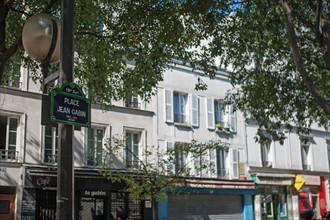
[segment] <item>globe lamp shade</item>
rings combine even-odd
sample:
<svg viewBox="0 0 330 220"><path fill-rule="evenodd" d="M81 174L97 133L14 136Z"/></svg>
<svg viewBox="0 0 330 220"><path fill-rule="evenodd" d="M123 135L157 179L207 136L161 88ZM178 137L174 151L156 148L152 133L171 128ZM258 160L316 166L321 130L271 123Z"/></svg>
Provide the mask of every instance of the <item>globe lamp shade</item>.
<svg viewBox="0 0 330 220"><path fill-rule="evenodd" d="M22 43L25 51L28 55L30 57L37 62L41 62L45 60L49 52L50 52L52 40L54 33L53 21L52 20L56 21L57 27L57 38L54 49L51 53L50 64L56 64L60 59L60 22L58 19L54 18L47 14L38 14L29 18L26 22L23 28L22 35Z"/></svg>

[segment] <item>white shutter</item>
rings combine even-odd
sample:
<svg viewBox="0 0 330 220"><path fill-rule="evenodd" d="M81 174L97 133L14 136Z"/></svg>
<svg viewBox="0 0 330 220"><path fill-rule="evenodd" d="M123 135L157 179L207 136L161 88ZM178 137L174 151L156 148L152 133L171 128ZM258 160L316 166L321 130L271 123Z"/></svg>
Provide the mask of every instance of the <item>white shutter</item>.
<svg viewBox="0 0 330 220"><path fill-rule="evenodd" d="M175 171L175 160L168 160L167 167L167 171L168 175L174 175ZM173 153L175 152L172 152L174 148L174 146L173 142L170 142L166 141L166 144L167 152L171 151L169 152ZM170 155L166 155L169 157ZM173 155L171 155L171 156L175 156Z"/></svg>
<svg viewBox="0 0 330 220"><path fill-rule="evenodd" d="M213 99L207 99L207 123L208 123L207 125L208 129L215 129L214 120L215 122L214 117L214 103Z"/></svg>
<svg viewBox="0 0 330 220"><path fill-rule="evenodd" d="M216 161L216 151L215 149L211 149L209 150L210 160L210 177L217 177Z"/></svg>
<svg viewBox="0 0 330 220"><path fill-rule="evenodd" d="M201 156L197 156L197 154L193 161L193 166L194 166L193 168L194 172L194 176L199 177L200 177L202 172L201 169L200 162L201 164Z"/></svg>
<svg viewBox="0 0 330 220"><path fill-rule="evenodd" d="M237 113L238 112L234 111L234 105L229 105L231 106L230 109L230 131L232 132L236 132L237 130Z"/></svg>
<svg viewBox="0 0 330 220"><path fill-rule="evenodd" d="M192 95L191 98L192 114L192 125L198 127L199 125L199 99L197 95Z"/></svg>
<svg viewBox="0 0 330 220"><path fill-rule="evenodd" d="M239 177L239 151L236 149L232 149L232 178L234 179L238 179Z"/></svg>
<svg viewBox="0 0 330 220"><path fill-rule="evenodd" d="M225 104L224 107L224 127L228 130L230 127L230 115L231 109L229 104Z"/></svg>
<svg viewBox="0 0 330 220"><path fill-rule="evenodd" d="M173 123L173 91L169 90L165 90L165 121L168 122Z"/></svg>

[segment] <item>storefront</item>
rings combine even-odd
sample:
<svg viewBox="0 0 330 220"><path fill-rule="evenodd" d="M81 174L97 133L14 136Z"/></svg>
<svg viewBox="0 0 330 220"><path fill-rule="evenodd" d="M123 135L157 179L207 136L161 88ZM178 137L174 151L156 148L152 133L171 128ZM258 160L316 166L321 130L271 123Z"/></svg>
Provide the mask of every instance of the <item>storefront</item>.
<svg viewBox="0 0 330 220"><path fill-rule="evenodd" d="M89 172L79 170L75 172L75 219L80 220L108 220L112 217L116 217L116 208L121 205L127 211L130 220L136 220L151 219L152 217L151 207L146 207L144 201L137 200L133 200L125 189L126 189L126 185L122 183L112 183L101 175L96 171ZM27 170L27 174L25 178L25 184L23 192L22 215L22 220L47 219L51 220L56 218L56 194L57 176L55 171L43 170L36 170Z"/></svg>
<svg viewBox="0 0 330 220"><path fill-rule="evenodd" d="M177 189L181 192L180 194L174 193L168 195L168 200L158 202L158 219L167 220L173 220L178 219L182 220L201 219L221 219L225 220L232 219L246 219L248 220L253 219L253 206L252 199L254 192L254 185L252 181L214 180L216 179L186 179L186 186L188 187Z"/></svg>
<svg viewBox="0 0 330 220"><path fill-rule="evenodd" d="M253 176L256 186L256 193L254 202L255 212L255 220L270 220L285 219L289 220L293 219L298 216L298 212L294 214L293 210L292 193L292 181L295 175L291 174L286 174L264 173L258 173Z"/></svg>
<svg viewBox="0 0 330 220"><path fill-rule="evenodd" d="M300 215L311 210L314 212L313 218L319 219L326 211L326 200L325 185L324 178L319 176L309 175L304 175L300 174L295 176L295 183L297 183L295 188L292 193L297 196L299 213ZM298 183L301 183L300 188Z"/></svg>

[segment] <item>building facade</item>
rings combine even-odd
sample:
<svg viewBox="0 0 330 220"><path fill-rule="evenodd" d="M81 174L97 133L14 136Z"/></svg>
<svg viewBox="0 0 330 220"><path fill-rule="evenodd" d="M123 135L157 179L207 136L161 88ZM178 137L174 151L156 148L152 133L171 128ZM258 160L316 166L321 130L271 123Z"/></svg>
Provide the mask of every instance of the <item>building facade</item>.
<svg viewBox="0 0 330 220"><path fill-rule="evenodd" d="M58 135L57 128L50 125L41 125L41 115L42 95L40 91L40 86L32 82L27 71L23 71L18 86L4 86L0 88L0 98L1 102L0 115L0 161L1 165L0 172L0 194L1 206L0 219L55 219L56 205L57 165L57 139ZM127 192L127 186L123 184L113 183L105 178L99 171L99 166L105 156L108 140L112 135L123 139L128 136L126 146L138 157L142 157L145 150L155 142L154 121L154 113L152 109L152 105L132 98L132 100L117 102L117 106L106 112L98 104L93 104L91 112L91 128L75 128L73 138L74 160L74 179L75 219L108 219L116 214L116 207L122 206L129 210L130 219L149 219L148 210L144 210L144 202L133 200ZM128 151L122 150L116 154L114 168L119 172L130 174L131 170L139 166L139 162L134 160L132 156Z"/></svg>
<svg viewBox="0 0 330 220"><path fill-rule="evenodd" d="M131 219L155 219L164 220L209 218L210 219L299 219L301 214L313 209L315 217L319 217L330 208L329 193L330 181L330 132L314 125L309 134L304 136L287 131L287 137L283 144L272 142L265 144L256 143L254 138L258 125L245 119L232 103L226 102L225 97L232 88L226 72L220 72L211 80L191 71L188 67L177 64L164 71L164 78L157 86L157 94L148 102L142 102L138 96L133 96L123 101L114 102L115 106L106 112L97 104L92 105L91 116L91 128L75 127L73 140L74 156L74 179L75 219L109 219L116 214L116 207L123 206L129 213ZM13 83L0 87L0 198L1 206L0 219L55 219L57 179L57 138L58 134L56 126L42 124L41 116L42 96L39 85L32 82L29 71L22 69L20 78ZM151 205L149 201L137 201L131 198L126 184L113 183L105 178L99 171L99 167L109 146L109 138L115 136L125 140L125 148L118 152L111 161L115 161L112 168L121 173L129 175L140 167L138 158L144 160L148 151L156 151L163 153L170 149L175 149L175 160L167 161L168 176L175 174L185 166L189 167L189 173L184 178L185 187L179 187L176 192L168 192L168 199ZM209 149L203 157L207 164L205 168L200 167L201 158L194 158L179 147L194 140L201 143L212 141L220 141L229 147L222 149ZM200 76L207 86L207 90L200 91L194 90Z"/></svg>
<svg viewBox="0 0 330 220"><path fill-rule="evenodd" d="M245 141L245 129L243 115L238 111L233 111L233 104L225 102L225 94L233 88L228 80L228 75L223 72L219 72L213 81L204 76L203 79L207 86L207 91L196 91L195 88L199 75L184 66L176 65L164 72L164 79L157 88L157 100L155 104L157 119L157 140L159 148L164 151L173 148L180 152L180 143L189 143L193 140L200 142L207 142L211 140L220 141L229 144L229 150L209 149L206 155L209 162L208 168L200 171L198 167L199 158L191 158L191 155L182 153L176 159L174 163L174 173L187 163L191 169L186 181L187 185L183 190L189 193L187 197L169 193L169 199L158 204L158 219L164 220L171 219L199 219L207 217L211 219L253 219L253 202L254 186L251 181L246 180L245 171L246 154Z"/></svg>
<svg viewBox="0 0 330 220"><path fill-rule="evenodd" d="M256 194L254 203L255 211L255 219L298 219L309 211L318 219L329 209L329 167L328 140L330 136L329 132L322 128L315 126L312 127L311 132L307 135L299 135L293 131L286 131L286 138L283 144L274 141L267 143L260 144L255 142L253 138L256 134L257 128L256 124L252 122L246 122L248 155L247 164L251 178L255 181L256 187Z"/></svg>

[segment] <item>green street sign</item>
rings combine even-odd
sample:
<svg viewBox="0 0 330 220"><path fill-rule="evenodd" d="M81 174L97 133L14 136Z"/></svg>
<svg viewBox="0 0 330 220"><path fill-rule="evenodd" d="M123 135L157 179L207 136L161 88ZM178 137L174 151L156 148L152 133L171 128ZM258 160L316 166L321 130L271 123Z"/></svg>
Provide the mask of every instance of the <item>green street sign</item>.
<svg viewBox="0 0 330 220"><path fill-rule="evenodd" d="M69 124L70 125L86 127L90 127L91 123L91 106L89 101L81 89L77 84L71 83L64 83L61 87L54 89L51 93L51 121L59 123Z"/></svg>

